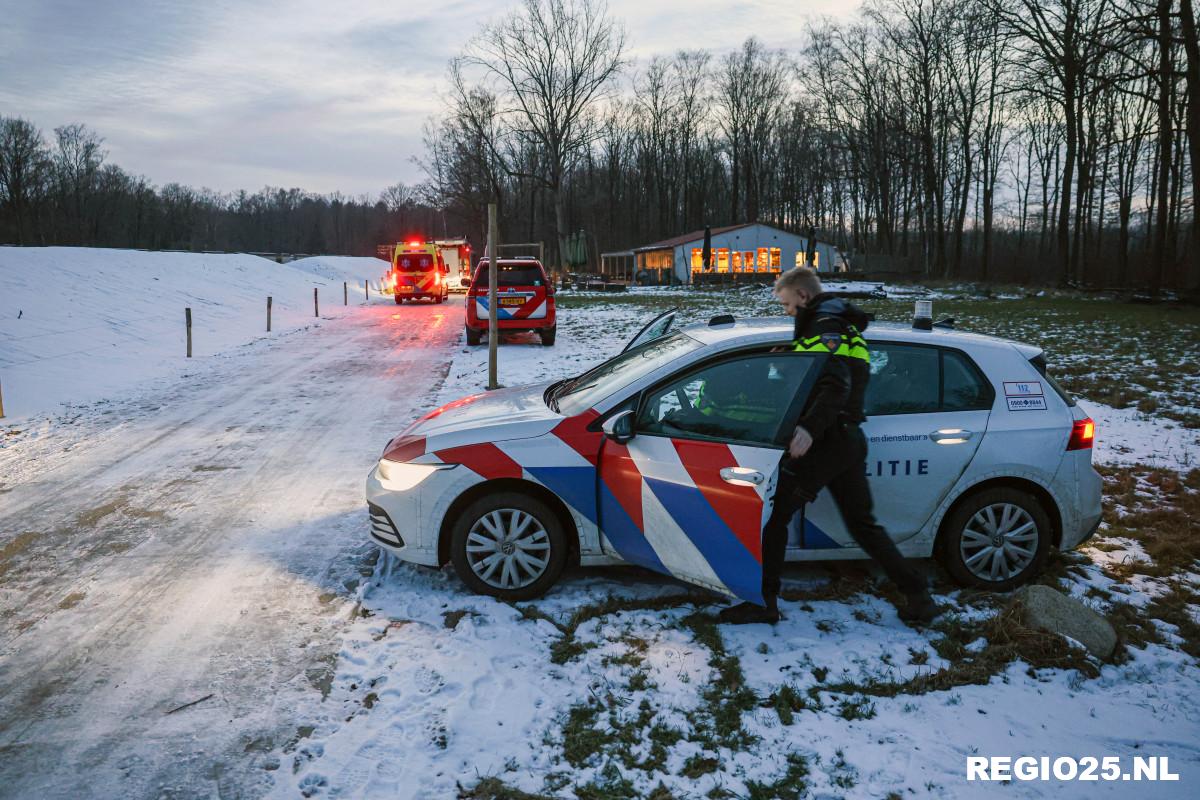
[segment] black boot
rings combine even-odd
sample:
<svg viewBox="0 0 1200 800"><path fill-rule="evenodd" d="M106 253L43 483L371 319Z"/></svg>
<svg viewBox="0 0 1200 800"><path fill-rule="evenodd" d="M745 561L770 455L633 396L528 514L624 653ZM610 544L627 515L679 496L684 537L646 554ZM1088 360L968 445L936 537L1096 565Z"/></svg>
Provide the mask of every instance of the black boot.
<svg viewBox="0 0 1200 800"><path fill-rule="evenodd" d="M921 625L929 623L938 616L940 610L927 590L922 590L917 593L907 595L907 601L905 606L898 609L898 615L901 620L910 625Z"/></svg>
<svg viewBox="0 0 1200 800"><path fill-rule="evenodd" d="M728 607L720 611L718 615L718 620L723 623L732 624L755 624L759 623L776 624L782 617L778 610L774 605L767 607L747 602L743 602L736 605Z"/></svg>

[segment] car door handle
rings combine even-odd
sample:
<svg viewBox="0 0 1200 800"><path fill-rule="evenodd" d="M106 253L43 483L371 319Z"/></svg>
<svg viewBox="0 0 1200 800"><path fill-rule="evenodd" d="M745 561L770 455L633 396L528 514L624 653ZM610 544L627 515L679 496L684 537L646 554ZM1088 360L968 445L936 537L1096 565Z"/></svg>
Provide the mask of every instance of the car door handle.
<svg viewBox="0 0 1200 800"><path fill-rule="evenodd" d="M968 430L955 428L947 428L934 431L929 434L930 439L936 443L946 445L965 443L973 437L974 433Z"/></svg>
<svg viewBox="0 0 1200 800"><path fill-rule="evenodd" d="M760 472L751 468L741 467L727 467L721 469L719 474L725 482L760 485L765 481L765 476Z"/></svg>

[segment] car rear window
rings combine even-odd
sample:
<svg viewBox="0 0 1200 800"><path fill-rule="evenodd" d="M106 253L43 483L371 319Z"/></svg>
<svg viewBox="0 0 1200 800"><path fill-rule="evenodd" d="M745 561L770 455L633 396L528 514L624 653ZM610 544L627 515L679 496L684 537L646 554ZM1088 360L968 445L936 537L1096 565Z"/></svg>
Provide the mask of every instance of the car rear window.
<svg viewBox="0 0 1200 800"><path fill-rule="evenodd" d="M994 391L976 365L963 352L941 347L895 343L871 343L870 348L870 367L871 375L864 398L864 411L867 416L976 410L990 409L994 399Z"/></svg>
<svg viewBox="0 0 1200 800"><path fill-rule="evenodd" d="M434 257L429 254L400 254L397 256L396 267L399 271L430 271L434 266Z"/></svg>
<svg viewBox="0 0 1200 800"><path fill-rule="evenodd" d="M541 267L535 263L515 264L498 263L497 267L498 273L498 286L506 287L533 286L543 286L545 282L545 276ZM488 266L485 261L478 268L474 284L483 287L488 287L489 271Z"/></svg>
<svg viewBox="0 0 1200 800"><path fill-rule="evenodd" d="M1047 365L1044 354L1039 354L1028 361L1038 372L1042 377L1051 387L1064 401L1070 407L1074 407L1076 402L1053 376L1048 373Z"/></svg>

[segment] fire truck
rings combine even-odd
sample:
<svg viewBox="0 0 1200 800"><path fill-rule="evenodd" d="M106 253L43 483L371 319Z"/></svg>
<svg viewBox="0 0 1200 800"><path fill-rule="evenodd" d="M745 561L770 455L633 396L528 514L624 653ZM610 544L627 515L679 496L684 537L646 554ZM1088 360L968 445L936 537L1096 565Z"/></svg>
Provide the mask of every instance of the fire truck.
<svg viewBox="0 0 1200 800"><path fill-rule="evenodd" d="M440 247L435 243L416 240L396 244L390 270L386 278L385 289L390 288L398 305L407 300L428 299L436 303L444 303L448 294L449 272Z"/></svg>

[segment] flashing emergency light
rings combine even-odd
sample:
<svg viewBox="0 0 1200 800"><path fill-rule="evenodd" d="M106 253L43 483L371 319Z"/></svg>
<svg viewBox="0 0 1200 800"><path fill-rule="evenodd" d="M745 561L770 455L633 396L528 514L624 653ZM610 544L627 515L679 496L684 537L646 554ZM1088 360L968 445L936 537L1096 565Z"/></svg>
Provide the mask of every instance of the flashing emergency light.
<svg viewBox="0 0 1200 800"><path fill-rule="evenodd" d="M422 243L421 241L417 240L412 240L407 244L411 247L419 247Z"/></svg>
<svg viewBox="0 0 1200 800"><path fill-rule="evenodd" d="M916 300L915 305L914 315L912 327L917 330L932 330L932 300Z"/></svg>
<svg viewBox="0 0 1200 800"><path fill-rule="evenodd" d="M1067 446L1067 451L1086 449L1091 449L1094 443L1095 425L1094 421L1090 417L1082 420L1078 420L1074 421L1070 437Z"/></svg>

